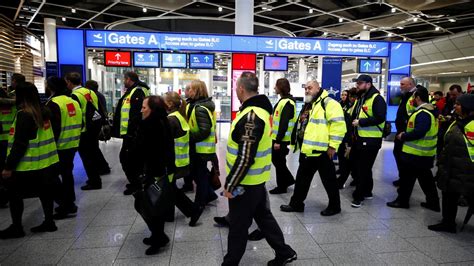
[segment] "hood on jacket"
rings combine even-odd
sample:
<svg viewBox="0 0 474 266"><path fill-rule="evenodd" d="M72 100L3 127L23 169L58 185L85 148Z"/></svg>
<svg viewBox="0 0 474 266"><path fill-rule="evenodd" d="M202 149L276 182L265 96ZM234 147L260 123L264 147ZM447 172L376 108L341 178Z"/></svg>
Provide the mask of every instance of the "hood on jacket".
<svg viewBox="0 0 474 266"><path fill-rule="evenodd" d="M195 101L191 101L190 103L195 105L199 105L207 108L209 111L214 112L215 110L215 104L212 100L212 97L207 98L199 99Z"/></svg>
<svg viewBox="0 0 474 266"><path fill-rule="evenodd" d="M435 111L435 106L433 104L429 103L426 104L420 107L420 109L424 109L428 111L433 112Z"/></svg>
<svg viewBox="0 0 474 266"><path fill-rule="evenodd" d="M142 81L138 81L134 87L139 86L144 88L148 90L149 92L150 88L146 83Z"/></svg>
<svg viewBox="0 0 474 266"><path fill-rule="evenodd" d="M377 89L373 86L365 93L365 99L367 99L371 98L374 94L378 93L380 94L379 90Z"/></svg>
<svg viewBox="0 0 474 266"><path fill-rule="evenodd" d="M273 108L267 96L259 94L248 99L244 102L240 108L240 110L242 110L247 107L252 106L260 107L261 108L265 110L270 114L274 113L273 112Z"/></svg>

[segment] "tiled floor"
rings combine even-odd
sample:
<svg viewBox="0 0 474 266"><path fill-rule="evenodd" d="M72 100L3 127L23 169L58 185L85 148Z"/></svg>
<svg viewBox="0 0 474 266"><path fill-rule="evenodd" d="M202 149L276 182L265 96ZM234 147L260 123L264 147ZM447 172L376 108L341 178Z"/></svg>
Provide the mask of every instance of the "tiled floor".
<svg viewBox="0 0 474 266"><path fill-rule="evenodd" d="M227 201L222 197L206 209L197 227L192 228L187 225L188 220L177 210L175 223L166 223L166 231L172 240L157 256L148 256L144 254L146 247L141 240L149 234L144 223L134 210L132 196L122 196L125 180L118 159L120 141L114 140L101 146L112 168L112 174L103 177L104 188L99 191L83 192L78 189L85 180L81 162L76 157L76 187L79 209L78 217L57 222L58 232L36 235L29 234L29 228L41 222L42 214L38 199L25 200L24 224L28 234L25 238L0 242L0 264L5 265L36 264L139 265L147 264L168 265L219 265L227 249L227 229L215 227L212 217L227 214ZM420 208L419 203L425 198L416 184L409 210L390 209L385 206L385 202L394 199L396 192L391 184L397 174L391 151L393 143L385 142L376 162L374 173L375 178L374 199L366 202L359 210L350 207L352 188L341 190L342 214L331 217L322 217L319 213L325 206L327 198L319 178L315 177L306 204L306 211L302 213L281 213L278 206L289 201L292 191L287 195L270 196L272 209L285 235L286 241L298 252L298 259L293 265L362 264L366 265L397 264L425 265L430 264L445 264L474 265L474 219L462 232L455 235L431 232L425 226L439 221L442 215ZM275 256L266 241L249 242L241 265L263 265ZM0 229L10 225L9 209L1 209L0 214ZM294 174L297 169L297 155L291 155L289 159L290 168ZM225 139L220 139L220 158L224 158ZM461 207L457 218L460 224L467 209ZM273 188L276 180L271 180L266 187ZM221 159L221 170L225 161Z"/></svg>

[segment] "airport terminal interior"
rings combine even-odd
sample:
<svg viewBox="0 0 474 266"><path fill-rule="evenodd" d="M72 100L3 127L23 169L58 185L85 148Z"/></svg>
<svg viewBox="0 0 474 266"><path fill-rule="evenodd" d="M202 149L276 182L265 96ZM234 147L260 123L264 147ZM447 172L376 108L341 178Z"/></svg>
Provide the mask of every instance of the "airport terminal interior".
<svg viewBox="0 0 474 266"><path fill-rule="evenodd" d="M370 81L386 102L386 124L391 125L372 166L373 190L357 207L354 197L353 175L340 189L340 213L328 216L320 214L327 207L328 197L318 170L310 184L303 211L282 211L281 205L290 204L295 186L289 186L286 194L268 194L270 209L282 231L285 241L297 254L297 259L272 265L474 265L474 218L468 219L474 213L474 171L465 175L470 186L458 203L455 233L428 230L428 226L440 223L445 212L442 200L446 192L438 189L441 212L419 206L426 200L424 191L416 181L407 208L393 208L386 205L397 198L397 186L392 183L400 178L394 155L394 142L400 132L395 123L404 95L403 81L408 77L413 77L412 89L426 88L430 96L429 100L437 109L441 100L452 101L452 113L437 110L440 125L453 117L457 106L473 106L473 96L465 102L452 97L453 86L459 85L462 91L456 97L474 93L474 2L469 0L437 1L423 0L263 1L251 0L217 1L173 0L165 1L125 0L104 1L40 0L1 0L0 5L0 88L9 94L0 95L1 116L6 116L3 98L10 98L16 72L37 87L41 101L45 103L49 96L47 81L51 77L65 78L69 73L79 73L82 84L93 79L105 100L104 113L111 121L120 109L128 87L124 73L134 72L148 88L149 94L163 96L175 91L184 101L186 88L196 80L203 81L214 104L215 147L222 186L215 191L218 198L204 206L196 225L188 226L190 219L176 208L173 221L165 223L164 231L171 241L150 256L144 253L149 247L141 242L152 233L136 209L135 196L123 194L128 182L119 157L124 140L115 136L98 144L111 169L103 175L101 189L81 190L88 177L79 152L75 154L73 172L77 211L65 219L56 219L57 232L31 233L30 228L43 222L43 209L39 198L24 198L23 225L25 237L0 240L0 265L48 264L77 265L221 265L228 250L229 227L217 223L214 218L229 214L229 199L224 194L231 150L227 145L232 122L238 117L241 94L237 90L242 72L254 72L258 80L258 93L266 96L274 107L281 98L274 89L278 79L288 80L294 100L296 124L305 105L309 84L315 80L332 99L340 101L342 92L359 86L363 75L370 75ZM248 242L239 265L265 265L279 256L265 239ZM287 158L288 168L295 178L300 165L300 151L294 151L292 146ZM9 227L12 221L8 204L0 204L0 230ZM466 127L467 156L474 158L473 133ZM266 190L277 187L275 168L272 164ZM192 190L185 193L194 202L198 182ZM341 169L341 160L336 155L330 163ZM436 158L431 172L434 180L438 171ZM184 187L183 178L176 180L178 188ZM259 229L254 220L248 232ZM1 186L0 198L9 192ZM474 159L467 168L473 169ZM10 136L16 131L13 124Z"/></svg>

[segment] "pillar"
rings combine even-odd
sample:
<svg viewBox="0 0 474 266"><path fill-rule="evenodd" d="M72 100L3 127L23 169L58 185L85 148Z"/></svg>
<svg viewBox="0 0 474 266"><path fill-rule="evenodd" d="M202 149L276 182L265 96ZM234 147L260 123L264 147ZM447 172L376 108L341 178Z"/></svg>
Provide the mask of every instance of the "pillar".
<svg viewBox="0 0 474 266"><path fill-rule="evenodd" d="M240 0L235 2L235 13L236 11L235 20L235 34L246 35L253 35L254 33L253 28L254 30L254 0Z"/></svg>
<svg viewBox="0 0 474 266"><path fill-rule="evenodd" d="M300 58L298 64L299 77L298 80L300 84L305 84L307 81L307 67L306 63L304 59Z"/></svg>
<svg viewBox="0 0 474 266"><path fill-rule="evenodd" d="M48 62L57 62L57 58L56 29L56 20L52 18L44 18L44 39L45 57L45 61Z"/></svg>

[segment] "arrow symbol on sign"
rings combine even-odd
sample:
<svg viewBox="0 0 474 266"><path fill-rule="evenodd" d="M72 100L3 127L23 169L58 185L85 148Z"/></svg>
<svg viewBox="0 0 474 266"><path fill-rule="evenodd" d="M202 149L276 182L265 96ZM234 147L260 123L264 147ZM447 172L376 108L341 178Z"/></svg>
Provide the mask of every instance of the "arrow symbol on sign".
<svg viewBox="0 0 474 266"><path fill-rule="evenodd" d="M178 63L179 61L180 63L182 59L181 56L177 56Z"/></svg>
<svg viewBox="0 0 474 266"><path fill-rule="evenodd" d="M149 58L151 62L154 58L154 55L152 54L151 55L150 53Z"/></svg>
<svg viewBox="0 0 474 266"><path fill-rule="evenodd" d="M206 63L209 61L209 57L207 56L205 56L204 59Z"/></svg>
<svg viewBox="0 0 474 266"><path fill-rule="evenodd" d="M120 60L121 55L118 53L116 54L115 55L116 59L119 60Z"/></svg>
<svg viewBox="0 0 474 266"><path fill-rule="evenodd" d="M173 55L168 55L166 59L167 61L172 62L173 61L172 56Z"/></svg>
<svg viewBox="0 0 474 266"><path fill-rule="evenodd" d="M372 65L367 61L364 65L364 66L366 69L366 71L368 71L370 66Z"/></svg>

